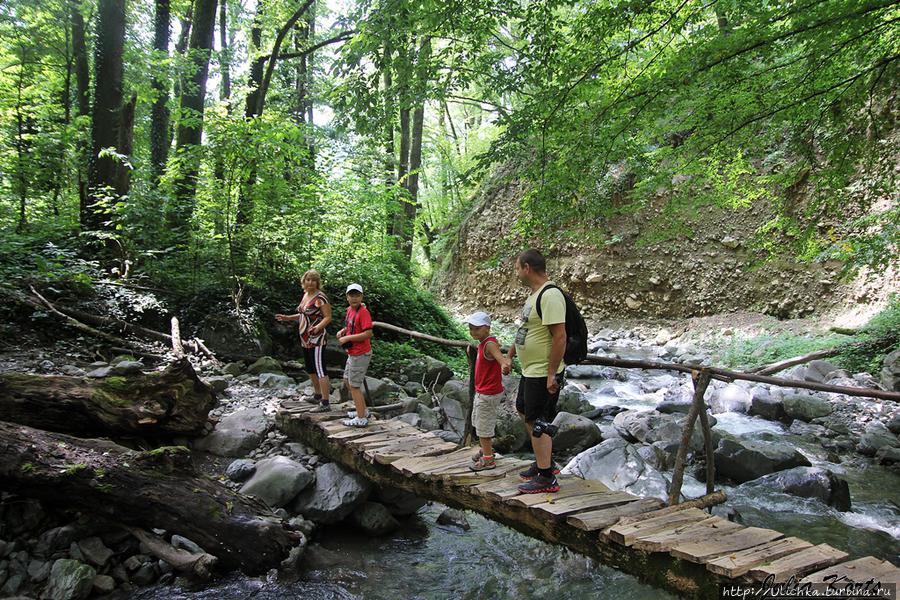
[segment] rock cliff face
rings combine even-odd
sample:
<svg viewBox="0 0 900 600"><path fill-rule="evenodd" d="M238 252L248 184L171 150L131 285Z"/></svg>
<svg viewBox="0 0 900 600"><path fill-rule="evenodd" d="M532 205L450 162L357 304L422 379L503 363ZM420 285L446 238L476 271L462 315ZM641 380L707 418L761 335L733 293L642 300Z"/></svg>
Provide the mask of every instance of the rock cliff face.
<svg viewBox="0 0 900 600"><path fill-rule="evenodd" d="M637 318L686 318L747 309L784 319L851 310L870 314L882 305L891 292L900 291L900 276L895 268L881 273L862 273L851 281L840 279L841 262L833 261L822 263L801 262L785 253L765 261L761 248L749 242L757 231L775 216L775 209L759 202L740 209L709 205L678 215L680 234L662 242L656 233L671 226L664 195L653 199L640 212L614 215L597 224L569 223L550 243L516 238L514 228L524 187L506 170L487 182L481 196L461 226L434 279L433 289L444 301L464 309L480 307L511 315L527 294L514 278L512 262L517 251L534 246L548 255L548 271L552 279L573 294L587 316L594 319ZM897 199L870 200L871 191L863 191L857 204L845 206L840 217L810 216L804 221L821 232L844 229L849 221ZM787 201L791 214L802 215L807 208L806 191L801 187Z"/></svg>

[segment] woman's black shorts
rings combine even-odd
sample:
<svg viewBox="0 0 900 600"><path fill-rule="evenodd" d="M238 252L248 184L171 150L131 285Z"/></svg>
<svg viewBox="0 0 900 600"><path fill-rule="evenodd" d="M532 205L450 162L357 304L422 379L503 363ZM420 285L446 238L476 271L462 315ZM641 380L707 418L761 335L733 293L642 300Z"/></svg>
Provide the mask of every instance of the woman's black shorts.
<svg viewBox="0 0 900 600"><path fill-rule="evenodd" d="M325 363L324 358L325 350L325 346L315 346L310 348L303 348L305 371L309 374L324 378L327 374L325 368Z"/></svg>

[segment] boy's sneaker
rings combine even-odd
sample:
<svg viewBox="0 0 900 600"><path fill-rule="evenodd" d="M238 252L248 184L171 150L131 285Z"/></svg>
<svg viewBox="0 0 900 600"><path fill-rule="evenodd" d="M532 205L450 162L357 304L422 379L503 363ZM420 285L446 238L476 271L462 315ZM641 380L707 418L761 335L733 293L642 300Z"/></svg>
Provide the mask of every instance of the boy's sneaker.
<svg viewBox="0 0 900 600"><path fill-rule="evenodd" d="M350 411L347 413L348 419L355 419L358 415L357 416L357 411ZM368 419L372 417L371 412L367 407L365 415L365 418Z"/></svg>
<svg viewBox="0 0 900 600"><path fill-rule="evenodd" d="M548 477L538 474L529 481L518 486L519 491L524 494L545 493L554 493L559 491L560 487L555 476Z"/></svg>
<svg viewBox="0 0 900 600"><path fill-rule="evenodd" d="M329 412L332 410L329 403L323 403L318 406L314 408L309 411L311 413L320 413Z"/></svg>
<svg viewBox="0 0 900 600"><path fill-rule="evenodd" d="M367 418L352 418L350 419L346 419L342 421L342 424L349 427L367 427L369 423Z"/></svg>
<svg viewBox="0 0 900 600"><path fill-rule="evenodd" d="M539 472L538 467L536 462L532 462L528 469L519 473L520 478L525 481L529 481L536 477ZM559 467L554 463L552 466L552 472L554 476L559 475L560 471Z"/></svg>
<svg viewBox="0 0 900 600"><path fill-rule="evenodd" d="M469 467L469 469L475 472L492 469L496 467L496 463L494 457L489 457L487 458L482 456Z"/></svg>

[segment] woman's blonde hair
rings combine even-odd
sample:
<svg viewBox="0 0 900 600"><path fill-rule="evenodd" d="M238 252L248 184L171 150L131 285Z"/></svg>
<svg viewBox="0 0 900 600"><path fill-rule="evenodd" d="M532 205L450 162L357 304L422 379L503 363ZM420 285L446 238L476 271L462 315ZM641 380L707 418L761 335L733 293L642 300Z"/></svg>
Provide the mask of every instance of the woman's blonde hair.
<svg viewBox="0 0 900 600"><path fill-rule="evenodd" d="M305 272L301 278L301 284L307 280L308 278L316 283L316 288L321 290L321 278L320 273L314 269L310 269Z"/></svg>

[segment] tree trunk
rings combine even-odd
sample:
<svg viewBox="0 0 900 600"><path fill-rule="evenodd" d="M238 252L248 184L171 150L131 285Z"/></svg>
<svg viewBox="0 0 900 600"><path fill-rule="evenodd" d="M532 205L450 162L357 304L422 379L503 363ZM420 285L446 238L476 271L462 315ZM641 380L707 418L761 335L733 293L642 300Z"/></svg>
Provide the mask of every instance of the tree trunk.
<svg viewBox="0 0 900 600"><path fill-rule="evenodd" d="M107 196L110 190L117 196L128 192L117 188L120 168L126 168L113 156L99 156L104 149L113 148L118 152L122 120L121 113L123 102L123 59L125 28L125 0L99 0L98 11L97 39L95 50L95 86L92 129L92 147L88 165L88 202L86 218L82 223L83 229L94 230L102 228L104 219L102 212L95 204L99 200Z"/></svg>
<svg viewBox="0 0 900 600"><path fill-rule="evenodd" d="M132 155L133 151L133 134L135 111L137 99L137 95L133 94L129 102L123 105L120 115L121 120L119 132L119 139L117 145L119 152L126 156ZM116 174L116 190L123 194L127 194L130 188L131 169L124 165L119 165Z"/></svg>
<svg viewBox="0 0 900 600"><path fill-rule="evenodd" d="M220 99L227 101L230 100L231 94L230 59L230 53L228 41L227 18L227 0L220 0L219 9L220 52L220 64L222 83Z"/></svg>
<svg viewBox="0 0 900 600"><path fill-rule="evenodd" d="M77 113L79 117L86 117L91 114L90 99L90 78L88 58L85 40L85 26L83 17L80 10L81 6L81 0L69 0L69 10L72 32L72 40L73 56L75 68ZM88 159L87 155L88 149L80 135L77 144L77 181L79 200L79 207L80 223L86 223L90 218L89 197L87 192L86 177Z"/></svg>
<svg viewBox="0 0 900 600"><path fill-rule="evenodd" d="M200 161L199 148L202 142L203 120L210 56L213 45L217 0L197 0L194 7L193 22L190 38L189 51L192 64L190 83L182 90L181 105L181 120L178 126L176 140L177 152L185 155L175 183L175 196L174 205L169 207L167 222L172 230L181 232L181 241L186 241L193 212Z"/></svg>
<svg viewBox="0 0 900 600"><path fill-rule="evenodd" d="M313 104L311 92L313 79L314 52L310 52L309 54L303 57L306 75L306 92L305 105L306 111L306 122L312 126L314 121ZM315 26L316 14L316 5L315 0L308 11L306 24L307 36L306 35L307 43L315 37L316 30ZM314 161L315 147L311 142L309 145L311 155Z"/></svg>
<svg viewBox="0 0 900 600"><path fill-rule="evenodd" d="M302 539L302 535L289 531L279 521L258 516L270 512L262 503L234 492L214 480L196 473L191 464L189 451L182 447L166 447L146 452L136 452L105 440L85 440L58 433L50 433L24 426L0 421L0 486L3 490L84 512L113 521L147 529L160 528L189 538L218 559L221 567L241 570L249 574L259 574L279 565Z"/></svg>
<svg viewBox="0 0 900 600"><path fill-rule="evenodd" d="M383 67L384 107L385 117L384 142L385 164L385 185L389 187L395 184L395 163L394 116L393 89L391 55L390 45L386 44L384 50Z"/></svg>
<svg viewBox="0 0 900 600"><path fill-rule="evenodd" d="M169 128L169 111L167 105L169 97L168 77L158 65L157 71L152 83L156 98L152 107L151 118L151 131L150 135L151 155L152 184L157 185L166 165L171 140ZM156 0L155 6L154 33L154 49L159 59L168 58L168 54L171 32L171 25L170 4L169 0Z"/></svg>
<svg viewBox="0 0 900 600"><path fill-rule="evenodd" d="M0 420L81 437L134 435L147 436L180 436L202 434L208 419L208 412L215 406L216 400L209 387L200 380L187 360L180 360L160 372L123 377L116 376L94 379L9 373L0 375Z"/></svg>

